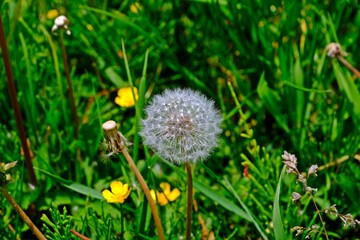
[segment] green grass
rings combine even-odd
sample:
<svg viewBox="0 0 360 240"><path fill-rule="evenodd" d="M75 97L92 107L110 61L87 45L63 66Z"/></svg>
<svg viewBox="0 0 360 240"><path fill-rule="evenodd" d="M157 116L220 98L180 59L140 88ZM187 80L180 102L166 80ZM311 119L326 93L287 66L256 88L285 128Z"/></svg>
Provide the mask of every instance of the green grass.
<svg viewBox="0 0 360 240"><path fill-rule="evenodd" d="M284 150L295 154L299 161L299 169L306 169L313 164L325 166L309 184L319 189L315 196L318 206L323 209L335 203L340 213L349 213L358 218L360 214L358 197L360 193L360 81L336 59L326 58L326 45L331 42L339 42L347 54L346 59L356 68L360 68L359 42L360 6L356 1L211 1L142 1L137 13L130 10L134 1L3 1L0 9L5 30L18 97L26 132L30 142L38 185L34 191L27 186L28 176L20 150L20 142L8 91L4 66L0 63L0 142L1 162L20 161L11 172L13 179L7 189L38 227L45 232L41 216L46 213L48 224L64 221L60 233L69 227L93 239L116 239L119 235L121 218L124 218L125 238L156 239L156 232L146 200L123 156L114 157L110 163L101 161L102 123L111 119L119 123L119 129L133 145L128 147L130 152L151 189L156 189L162 181L180 189L182 195L174 202L158 208L167 238L176 239L185 235L186 207L186 177L183 167L169 166L143 145L138 133L144 108L154 95L168 88L187 87L199 91L214 100L223 117L222 130L219 146L208 160L196 166L194 172L194 199L198 208L193 213L193 239L201 239L203 228L198 219L202 217L208 231L213 233L217 239L293 239L296 235L289 230L295 226L309 227L313 224L321 225L311 202L304 199L300 209L291 202L291 193L300 189L292 175L281 175L283 167L281 156ZM80 120L79 139L74 139L75 129L59 41L61 35L50 32L54 21L45 16L50 9L57 9L70 19L71 36L64 35L78 115ZM32 236L30 231L5 199L0 199L0 234L4 239L27 238ZM121 210L119 205L106 203L100 194L115 178L127 183L134 189ZM329 235L335 239L356 239L360 229L344 228L340 219L323 215ZM139 98L135 108L122 108L114 103L117 90L125 85L139 88ZM69 221L60 218L65 206ZM343 157L348 157L340 164L331 164ZM315 238L325 239L318 233Z"/></svg>

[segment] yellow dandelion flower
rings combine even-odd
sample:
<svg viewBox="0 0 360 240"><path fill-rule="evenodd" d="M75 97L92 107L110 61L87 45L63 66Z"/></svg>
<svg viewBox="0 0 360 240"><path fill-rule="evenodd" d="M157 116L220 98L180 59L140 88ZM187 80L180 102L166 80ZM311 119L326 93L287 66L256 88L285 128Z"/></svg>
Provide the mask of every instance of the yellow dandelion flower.
<svg viewBox="0 0 360 240"><path fill-rule="evenodd" d="M89 31L94 31L94 29L92 25L91 24L87 24L86 26Z"/></svg>
<svg viewBox="0 0 360 240"><path fill-rule="evenodd" d="M152 190L150 191L151 195L154 200L154 201L158 201L158 203L162 206L163 206L169 203L167 202L172 202L176 200L180 195L180 192L178 188L174 188L171 192L170 184L165 182L164 182L160 184L160 186L163 191L164 192L160 192Z"/></svg>
<svg viewBox="0 0 360 240"><path fill-rule="evenodd" d="M142 5L140 3L136 2L130 5L130 11L135 14L137 14L140 12L138 11L142 9Z"/></svg>
<svg viewBox="0 0 360 240"><path fill-rule="evenodd" d="M118 95L115 99L115 103L122 107L131 107L135 105L135 103L131 89L131 87L122 87L124 88L120 88L117 93ZM138 98L138 89L134 87L134 92L136 101Z"/></svg>
<svg viewBox="0 0 360 240"><path fill-rule="evenodd" d="M110 185L111 191L107 190L104 190L102 193L103 197L110 203L115 203L117 202L122 204L129 195L131 191L131 188L129 188L128 184L123 184L122 182L118 181L113 181Z"/></svg>
<svg viewBox="0 0 360 240"><path fill-rule="evenodd" d="M52 9L48 11L46 16L47 16L48 19L54 19L59 16L59 14L58 10L54 9Z"/></svg>

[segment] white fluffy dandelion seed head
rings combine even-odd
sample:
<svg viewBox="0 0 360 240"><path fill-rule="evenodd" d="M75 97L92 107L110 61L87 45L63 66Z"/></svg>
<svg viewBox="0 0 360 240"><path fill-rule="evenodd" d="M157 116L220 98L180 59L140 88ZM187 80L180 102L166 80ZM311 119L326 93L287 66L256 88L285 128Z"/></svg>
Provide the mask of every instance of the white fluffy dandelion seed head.
<svg viewBox="0 0 360 240"><path fill-rule="evenodd" d="M206 159L210 154L213 149L218 143L218 136L221 132L220 126L221 120L221 116L214 106L214 102L199 93L189 89L176 89L174 90L167 90L162 94L155 96L152 102L145 110L147 118L142 121L142 129L140 133L144 140L144 144L148 146L162 158L176 164L187 163L196 163L197 161Z"/></svg>

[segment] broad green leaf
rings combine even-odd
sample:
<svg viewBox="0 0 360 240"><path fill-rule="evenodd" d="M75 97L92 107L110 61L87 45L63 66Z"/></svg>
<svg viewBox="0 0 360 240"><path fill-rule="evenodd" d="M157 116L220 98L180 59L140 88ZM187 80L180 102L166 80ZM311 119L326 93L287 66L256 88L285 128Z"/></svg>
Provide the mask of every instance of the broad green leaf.
<svg viewBox="0 0 360 240"><path fill-rule="evenodd" d="M210 187L203 184L199 181L193 178L194 182L194 186L197 190L201 191L204 195L216 202L222 206L226 209L249 221L251 221L251 219L247 213L243 210L238 207L235 203L226 198L222 196L217 192L211 189Z"/></svg>
<svg viewBox="0 0 360 240"><path fill-rule="evenodd" d="M105 73L112 83L118 88L124 87L126 84L126 83L116 72L113 68L114 67L109 67L105 69Z"/></svg>
<svg viewBox="0 0 360 240"><path fill-rule="evenodd" d="M74 191L84 195L92 197L98 199L102 200L104 199L100 192L94 189L78 183L68 180L62 178L53 174L38 168L33 168L41 172L55 180L62 184L64 186Z"/></svg>

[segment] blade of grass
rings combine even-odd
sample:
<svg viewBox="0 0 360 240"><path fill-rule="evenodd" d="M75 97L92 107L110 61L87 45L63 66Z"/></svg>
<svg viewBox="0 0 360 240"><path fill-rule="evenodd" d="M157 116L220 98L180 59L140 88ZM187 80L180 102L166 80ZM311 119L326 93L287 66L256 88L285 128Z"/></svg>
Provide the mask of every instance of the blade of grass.
<svg viewBox="0 0 360 240"><path fill-rule="evenodd" d="M147 50L145 54L145 58L144 63L142 74L140 81L139 88L139 98L137 102L136 111L137 111L136 115L135 124L135 133L134 140L133 157L134 161L138 161L138 156L140 139L139 135L140 127L140 123L143 116L143 111L145 102L146 86L146 73L148 61L149 50Z"/></svg>
<svg viewBox="0 0 360 240"><path fill-rule="evenodd" d="M281 112L279 106L282 106L280 97L277 93L277 92L271 89L268 85L265 79L264 73L263 73L258 84L257 89L258 94L261 100L265 106L278 123L283 129L287 133L291 132L284 116Z"/></svg>
<svg viewBox="0 0 360 240"><path fill-rule="evenodd" d="M207 197L211 199L215 202L216 202L226 209L245 219L246 220L251 221L251 217L244 211L241 209L235 204L230 200L222 196L217 192L211 189L210 187L203 184L198 180L195 177L193 180L194 187L204 194ZM178 167L175 166L169 163L165 162L165 163L173 169L178 174L183 177L187 176L185 172Z"/></svg>
<svg viewBox="0 0 360 240"><path fill-rule="evenodd" d="M273 207L273 222L275 238L277 240L287 239L285 234L282 220L280 210L280 199L281 183L283 175L285 171L285 167L283 167L283 169L280 175L278 182L276 191L275 196Z"/></svg>
<svg viewBox="0 0 360 240"><path fill-rule="evenodd" d="M299 51L296 44L293 44L293 50L295 59L296 59L292 70L291 68L291 72L292 74L291 79L295 85L302 87L304 87L304 75L303 70L301 64L301 60L299 55ZM303 124L303 120L305 101L305 95L303 91L294 91L295 97L294 101L295 105L293 106L295 109L295 123L297 128L299 128L304 125Z"/></svg>
<svg viewBox="0 0 360 240"><path fill-rule="evenodd" d="M26 106L24 109L30 121L31 129L32 127L33 134L36 134L36 116L38 116L35 97L34 84L33 74L31 66L31 63L29 55L28 47L23 34L20 31L19 36L19 37L23 51L24 60L25 60L26 71L26 75L27 81L24 81L28 84L23 86L23 92L25 96L26 100L25 102ZM39 138L35 137L36 144L38 145L38 139Z"/></svg>
<svg viewBox="0 0 360 240"><path fill-rule="evenodd" d="M321 90L310 88L308 88L302 87L288 81L284 81L284 85L287 85L301 91L307 92L322 93L329 93L333 92L333 91L329 89L327 90Z"/></svg>
<svg viewBox="0 0 360 240"><path fill-rule="evenodd" d="M59 95L60 95L62 100L61 102L63 110L64 120L65 120L65 124L69 122L66 109L67 109L66 104L64 97L63 83L62 83L60 70L58 58L55 44L52 39L49 33L43 25L40 25L39 28L43 33L48 41L49 44L51 49L56 77Z"/></svg>
<svg viewBox="0 0 360 240"><path fill-rule="evenodd" d="M88 196L98 199L102 200L104 199L100 192L94 189L78 183L74 182L70 180L67 180L51 173L41 169L37 168L34 168L49 177L53 179L58 182L65 187L70 189L74 191L75 192Z"/></svg>
<svg viewBox="0 0 360 240"><path fill-rule="evenodd" d="M105 74L114 85L118 88L124 87L126 84L124 80L117 74L113 67L107 67L104 71ZM103 61L101 59L97 61L101 61L99 62Z"/></svg>
<svg viewBox="0 0 360 240"><path fill-rule="evenodd" d="M243 209L244 209L247 215L250 219L251 223L252 221L253 223L260 234L264 240L268 240L268 238L265 233L265 232L261 226L259 224L260 221L255 218L249 208L243 203L241 199L232 186L226 178L224 178L224 180L227 186L238 201Z"/></svg>
<svg viewBox="0 0 360 240"><path fill-rule="evenodd" d="M248 124L246 123L247 119L245 115L242 110L242 108L239 101L237 96L232 85L230 81L228 81L227 84L231 93L232 96L235 103L240 116L239 124L240 126L244 126L247 136L252 137L252 132L249 128Z"/></svg>
<svg viewBox="0 0 360 240"><path fill-rule="evenodd" d="M356 120L360 120L360 95L359 91L357 87L350 77L346 77L341 68L337 60L333 59L332 61L332 65L334 70L334 73L340 89L341 90L345 92L347 98L351 104L353 109L349 110L353 113L353 118Z"/></svg>
<svg viewBox="0 0 360 240"><path fill-rule="evenodd" d="M110 12L99 9L94 8L85 6L83 6L83 8L92 12L98 13L103 15L106 16L111 17L123 24L129 26L144 36L144 38L148 39L154 44L161 49L167 49L169 48L166 43L163 39L159 39L159 37L155 35L151 35L142 28L134 23L125 15L120 12L116 11L115 11L111 13Z"/></svg>

